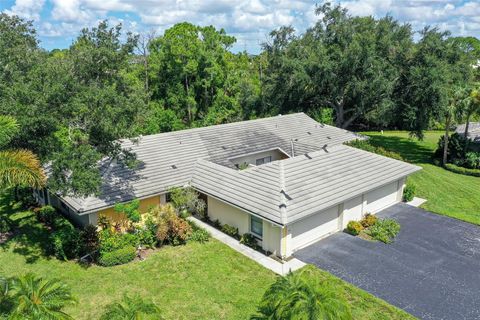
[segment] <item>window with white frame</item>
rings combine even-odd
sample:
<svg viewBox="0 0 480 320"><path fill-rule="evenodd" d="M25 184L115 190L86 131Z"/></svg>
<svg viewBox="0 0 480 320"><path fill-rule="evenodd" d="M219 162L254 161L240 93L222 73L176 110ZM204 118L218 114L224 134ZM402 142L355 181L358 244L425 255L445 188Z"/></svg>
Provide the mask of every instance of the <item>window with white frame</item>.
<svg viewBox="0 0 480 320"><path fill-rule="evenodd" d="M268 157L264 157L262 158L256 159L256 164L257 166L262 165L268 163L270 163L272 161L272 157L270 156L266 156Z"/></svg>
<svg viewBox="0 0 480 320"><path fill-rule="evenodd" d="M263 220L259 218L254 216L250 216L250 232L254 235L260 238L264 237L263 236Z"/></svg>

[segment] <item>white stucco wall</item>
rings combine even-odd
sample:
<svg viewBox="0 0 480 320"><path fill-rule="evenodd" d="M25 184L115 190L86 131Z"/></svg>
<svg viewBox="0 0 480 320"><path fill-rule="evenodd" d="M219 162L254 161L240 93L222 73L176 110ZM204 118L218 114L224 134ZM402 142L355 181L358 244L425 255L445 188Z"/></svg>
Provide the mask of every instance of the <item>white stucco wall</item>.
<svg viewBox="0 0 480 320"><path fill-rule="evenodd" d="M221 224L227 224L238 228L240 236L241 235L249 232L249 215L245 212L237 208L211 197L208 197L208 215L212 221L218 219Z"/></svg>
<svg viewBox="0 0 480 320"><path fill-rule="evenodd" d="M288 158L288 156L282 152L276 149L273 150L265 151L238 157L231 159L231 161L235 164L241 165L241 164L245 163L249 164L256 165L256 160L261 158L265 158L266 157L271 156L271 161L274 161Z"/></svg>
<svg viewBox="0 0 480 320"><path fill-rule="evenodd" d="M208 197L208 214L211 220L219 220L221 224L227 224L238 228L239 234L250 233L250 214L233 206L211 197ZM263 227L263 235L261 243L263 249L278 256L282 256L281 247L282 228L264 219L262 225Z"/></svg>
<svg viewBox="0 0 480 320"><path fill-rule="evenodd" d="M270 252L278 256L281 256L281 227L272 224L264 220L263 225L263 235L262 246L263 250Z"/></svg>

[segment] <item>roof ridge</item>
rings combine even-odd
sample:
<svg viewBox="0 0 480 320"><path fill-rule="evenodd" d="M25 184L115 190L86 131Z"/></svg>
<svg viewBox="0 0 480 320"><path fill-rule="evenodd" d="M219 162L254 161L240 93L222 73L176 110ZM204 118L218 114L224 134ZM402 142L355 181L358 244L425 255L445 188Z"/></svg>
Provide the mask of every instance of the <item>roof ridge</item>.
<svg viewBox="0 0 480 320"><path fill-rule="evenodd" d="M279 163L279 184L280 190L279 195L280 199L280 203L279 207L280 211L280 216L281 222L282 224L286 224L287 220L287 200L286 193L285 180L283 163L281 160Z"/></svg>
<svg viewBox="0 0 480 320"><path fill-rule="evenodd" d="M186 133L202 131L218 127L225 127L238 125L246 123L256 122L260 122L277 119L285 117L290 117L295 116L304 115L311 118L303 112L299 112L297 113L286 114L284 115L280 114L264 118L252 119L233 122L223 124L219 124L202 127L190 128L167 132L164 132L136 137L134 138L141 138L158 136L161 135L165 136L168 135L173 135L182 133ZM132 139L129 138L120 138L120 142L126 142Z"/></svg>

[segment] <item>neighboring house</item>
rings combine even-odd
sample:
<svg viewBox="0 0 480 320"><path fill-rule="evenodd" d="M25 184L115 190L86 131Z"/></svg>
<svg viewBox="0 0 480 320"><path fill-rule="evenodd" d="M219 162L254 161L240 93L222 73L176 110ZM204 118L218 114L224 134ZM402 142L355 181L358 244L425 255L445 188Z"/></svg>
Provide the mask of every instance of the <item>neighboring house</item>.
<svg viewBox="0 0 480 320"><path fill-rule="evenodd" d="M140 137L138 144L127 141L121 143L135 153L141 165L135 171L113 162L103 167L103 182L101 196L88 198L60 197L47 193L41 195L43 199L48 198L49 203L61 209L80 224L96 224L99 216L103 215L115 220L124 219L111 208L117 203L141 198L141 210L166 202L169 187L191 185L207 200L207 212L211 219L237 227L240 234L250 233L256 236L264 249L284 259L289 257L295 251L330 234L343 229L350 220L358 220L367 212L373 213L400 201L406 177L421 168L410 164L343 145L343 143L360 137L349 131L318 123L303 113L295 114Z"/></svg>
<svg viewBox="0 0 480 320"><path fill-rule="evenodd" d="M469 124L468 137L470 140L476 143L480 144L480 122L470 122ZM455 131L460 135L464 136L466 124L462 124L458 125Z"/></svg>

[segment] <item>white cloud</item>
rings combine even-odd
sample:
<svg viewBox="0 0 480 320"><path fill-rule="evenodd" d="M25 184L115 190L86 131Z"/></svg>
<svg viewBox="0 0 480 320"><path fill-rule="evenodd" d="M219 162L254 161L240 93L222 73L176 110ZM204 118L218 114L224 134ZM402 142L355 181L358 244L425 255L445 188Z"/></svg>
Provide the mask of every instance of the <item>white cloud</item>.
<svg viewBox="0 0 480 320"><path fill-rule="evenodd" d="M9 9L3 11L10 15L17 15L28 20L40 21L40 13L45 3L45 0L16 0L14 5Z"/></svg>
<svg viewBox="0 0 480 320"><path fill-rule="evenodd" d="M238 39L235 49L259 48L258 43L265 41L265 36L273 29L285 25L292 25L301 33L320 18L314 14L316 3L322 3L323 0L17 0L6 12L39 21L42 10L46 1L51 5L52 10L42 17L42 21L37 23L40 36L61 37L74 37L83 27L94 26L98 21L107 18L114 22L122 21L125 28L134 31L156 30L160 33L175 23L186 21L201 25L214 25L219 28L223 28ZM427 25L436 25L443 29L449 29L455 34L480 36L480 0L331 0L346 6L352 15L371 15L379 17L389 14L401 21L411 23L414 29L420 29Z"/></svg>

